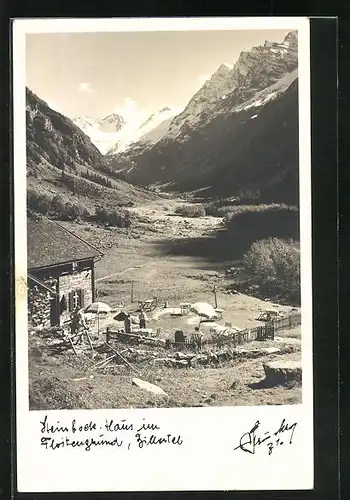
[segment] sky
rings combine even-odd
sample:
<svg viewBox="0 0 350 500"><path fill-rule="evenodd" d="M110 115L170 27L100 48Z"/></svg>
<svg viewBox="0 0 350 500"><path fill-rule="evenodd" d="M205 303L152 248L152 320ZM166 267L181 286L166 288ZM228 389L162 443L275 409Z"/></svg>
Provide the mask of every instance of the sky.
<svg viewBox="0 0 350 500"><path fill-rule="evenodd" d="M249 50L254 46L265 44L265 40L282 42L288 30L260 30L144 32L84 33L38 33L26 35L26 85L36 94L54 109L71 118L84 115L101 118L113 112L119 113L126 119L134 118L138 115L148 117L151 113L170 105L180 112L186 105L192 96L223 62L233 66L242 50Z"/></svg>

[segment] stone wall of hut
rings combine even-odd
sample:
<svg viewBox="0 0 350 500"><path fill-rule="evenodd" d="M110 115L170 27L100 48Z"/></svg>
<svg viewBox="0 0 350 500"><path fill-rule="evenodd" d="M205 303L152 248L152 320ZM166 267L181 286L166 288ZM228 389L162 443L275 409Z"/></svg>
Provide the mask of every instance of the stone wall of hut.
<svg viewBox="0 0 350 500"><path fill-rule="evenodd" d="M28 291L28 322L31 327L39 327L46 328L50 327L50 292L41 287L37 285L33 285L29 282Z"/></svg>
<svg viewBox="0 0 350 500"><path fill-rule="evenodd" d="M92 270L82 270L82 271L71 274L64 275L59 278L59 293L60 309L61 317L60 315L61 324L70 319L69 294L81 290L82 295L81 299L82 303L81 306L84 307L88 306L92 301ZM62 309L62 302L63 296L66 308Z"/></svg>

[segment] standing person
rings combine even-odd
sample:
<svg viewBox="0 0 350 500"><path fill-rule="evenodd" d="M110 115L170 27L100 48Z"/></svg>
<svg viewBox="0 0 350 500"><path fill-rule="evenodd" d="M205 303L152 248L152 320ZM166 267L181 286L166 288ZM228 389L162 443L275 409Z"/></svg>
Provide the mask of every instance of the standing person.
<svg viewBox="0 0 350 500"><path fill-rule="evenodd" d="M146 327L146 315L142 308L139 315L139 325L140 329L145 329Z"/></svg>
<svg viewBox="0 0 350 500"><path fill-rule="evenodd" d="M70 323L71 330L71 334L72 336L76 335L79 325L79 318L78 314L79 308L77 305L71 314L71 325Z"/></svg>
<svg viewBox="0 0 350 500"><path fill-rule="evenodd" d="M80 310L78 307L78 311L79 325L81 326L85 329L87 329L86 318L84 312L85 311L81 308Z"/></svg>
<svg viewBox="0 0 350 500"><path fill-rule="evenodd" d="M199 328L200 327L195 327L195 331L193 335L192 336L192 341L195 345L198 350L201 350L202 344L203 334Z"/></svg>
<svg viewBox="0 0 350 500"><path fill-rule="evenodd" d="M77 305L71 316L71 330L72 336L74 336L78 334L80 329L83 328L84 330L88 328L87 327L84 314L83 309L80 309ZM82 343L83 332L81 332L80 337L78 341L80 343Z"/></svg>
<svg viewBox="0 0 350 500"><path fill-rule="evenodd" d="M125 331L127 333L131 333L131 320L130 315L127 315L127 316L124 321Z"/></svg>

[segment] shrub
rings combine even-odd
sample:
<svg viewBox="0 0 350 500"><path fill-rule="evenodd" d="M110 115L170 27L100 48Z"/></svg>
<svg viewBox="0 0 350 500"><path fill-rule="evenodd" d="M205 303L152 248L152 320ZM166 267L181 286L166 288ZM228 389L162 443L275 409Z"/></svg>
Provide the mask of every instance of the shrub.
<svg viewBox="0 0 350 500"><path fill-rule="evenodd" d="M74 220L83 219L87 220L90 219L90 214L86 207L80 203L76 203L66 202L59 212L56 212L55 215L58 219L63 220Z"/></svg>
<svg viewBox="0 0 350 500"><path fill-rule="evenodd" d="M27 196L27 204L28 208L34 211L45 215L49 213L51 202L50 198L46 195L44 194L40 194L34 191L28 191Z"/></svg>
<svg viewBox="0 0 350 500"><path fill-rule="evenodd" d="M237 211L228 215L224 219L229 237L234 243L236 251L241 254L245 253L253 242L272 237L284 239L299 239L299 210L295 207L288 207L284 205L263 205L261 206L246 206L238 207Z"/></svg>
<svg viewBox="0 0 350 500"><path fill-rule="evenodd" d="M217 210L224 216L224 220L227 226L236 216L247 213L259 213L263 212L266 214L259 217L267 218L277 216L281 216L288 214L296 214L297 216L298 211L297 207L292 206L288 206L284 204L279 204L274 204L245 205L234 205L222 207ZM246 218L250 218L249 214Z"/></svg>
<svg viewBox="0 0 350 500"><path fill-rule="evenodd" d="M80 205L69 203L71 202L66 202L64 210L62 214L61 213L61 218L63 218L66 220L75 220L79 219L82 214L82 212L79 206Z"/></svg>
<svg viewBox="0 0 350 500"><path fill-rule="evenodd" d="M102 175L93 172L89 172L87 169L86 172L81 172L81 176L91 181L104 186L107 187L112 188L116 187L112 184L111 180Z"/></svg>
<svg viewBox="0 0 350 500"><path fill-rule="evenodd" d="M243 263L246 270L259 287L267 292L281 294L293 300L300 301L300 251L298 243L293 240L284 240L277 238L270 238L253 243L243 258Z"/></svg>
<svg viewBox="0 0 350 500"><path fill-rule="evenodd" d="M230 221L234 217L239 214L245 212L263 212L277 210L297 210L297 208L288 206L283 203L274 203L268 204L258 203L243 204L239 202L241 201L237 200L222 200L216 201L206 204L205 208L207 215L218 217L224 217L226 223Z"/></svg>
<svg viewBox="0 0 350 500"><path fill-rule="evenodd" d="M207 214L203 205L197 204L199 205L182 205L177 207L176 206L175 213L184 217L203 217Z"/></svg>
<svg viewBox="0 0 350 500"><path fill-rule="evenodd" d="M73 194L88 195L86 196L101 197L103 194L103 190L99 185L94 182L88 181L82 178L77 176L73 176L62 172L61 180L61 184L68 188Z"/></svg>
<svg viewBox="0 0 350 500"><path fill-rule="evenodd" d="M129 211L118 211L114 210L110 211L103 207L97 207L95 213L95 221L111 226L127 228L131 226L131 217Z"/></svg>
<svg viewBox="0 0 350 500"><path fill-rule="evenodd" d="M27 206L29 211L36 213L40 213L44 215L47 215L60 220L75 220L80 218L85 219L90 219L90 214L86 207L79 203L67 203L61 195L57 195L52 198L44 194L41 194L34 191L28 190L27 197Z"/></svg>
<svg viewBox="0 0 350 500"><path fill-rule="evenodd" d="M63 198L61 195L57 195L52 199L51 206L51 211L53 212L53 216L55 213L58 217L59 216L64 212L65 208L65 203Z"/></svg>

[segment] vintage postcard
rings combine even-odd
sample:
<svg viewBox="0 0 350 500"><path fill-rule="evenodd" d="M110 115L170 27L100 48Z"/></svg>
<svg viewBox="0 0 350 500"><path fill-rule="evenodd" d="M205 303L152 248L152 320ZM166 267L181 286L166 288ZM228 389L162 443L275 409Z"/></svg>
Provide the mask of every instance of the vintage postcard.
<svg viewBox="0 0 350 500"><path fill-rule="evenodd" d="M13 20L13 49L16 322L17 486L19 492L206 490L296 490L313 488L313 432L311 224L309 19L308 18L43 19Z"/></svg>

